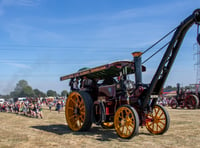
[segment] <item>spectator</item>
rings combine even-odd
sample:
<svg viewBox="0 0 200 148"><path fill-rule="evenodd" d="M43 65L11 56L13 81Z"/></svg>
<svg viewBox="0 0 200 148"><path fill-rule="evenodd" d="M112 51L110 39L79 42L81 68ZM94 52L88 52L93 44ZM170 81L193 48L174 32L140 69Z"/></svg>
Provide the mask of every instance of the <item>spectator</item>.
<svg viewBox="0 0 200 148"><path fill-rule="evenodd" d="M50 113L53 105L53 102L49 102L48 106L49 104L49 111L50 109Z"/></svg>
<svg viewBox="0 0 200 148"><path fill-rule="evenodd" d="M60 113L61 107L61 103L60 99L57 103L56 108L58 112L59 113Z"/></svg>
<svg viewBox="0 0 200 148"><path fill-rule="evenodd" d="M74 83L71 85L73 85L71 90L74 91L80 90L79 89L79 85L78 87L79 83L79 79L77 78L76 77L75 81L71 82Z"/></svg>
<svg viewBox="0 0 200 148"><path fill-rule="evenodd" d="M42 107L40 103L38 103L37 105L37 109L38 113L37 111L37 117L40 117L42 120L43 116L42 111Z"/></svg>

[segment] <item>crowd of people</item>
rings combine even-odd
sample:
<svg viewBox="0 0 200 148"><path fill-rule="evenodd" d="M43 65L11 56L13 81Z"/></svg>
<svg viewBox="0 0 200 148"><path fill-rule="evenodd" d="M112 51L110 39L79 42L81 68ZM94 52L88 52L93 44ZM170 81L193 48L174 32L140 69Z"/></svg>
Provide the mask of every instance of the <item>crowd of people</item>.
<svg viewBox="0 0 200 148"><path fill-rule="evenodd" d="M62 111L65 103L64 99L59 99L61 100L51 101L46 101L46 105L48 106L50 111L52 111L52 107L55 107L55 111L59 111L57 112L60 113L61 109Z"/></svg>
<svg viewBox="0 0 200 148"><path fill-rule="evenodd" d="M11 102L5 101L4 103L0 103L0 112L7 112L14 113L27 116L27 117L40 118L42 119L43 118L43 114L42 112L43 108L41 108L45 105L50 108L49 109L51 112L53 107L54 107L56 112L57 110L59 114L61 110L63 110L64 105L65 101L65 99L58 99L48 100L48 99L40 101L39 99L27 98L27 99L22 101L20 100L14 101L16 102Z"/></svg>
<svg viewBox="0 0 200 148"><path fill-rule="evenodd" d="M42 109L42 103L35 101L27 100L25 101L8 102L5 101L3 104L0 104L0 111L3 112L9 112L18 114L28 116L28 117L43 118Z"/></svg>

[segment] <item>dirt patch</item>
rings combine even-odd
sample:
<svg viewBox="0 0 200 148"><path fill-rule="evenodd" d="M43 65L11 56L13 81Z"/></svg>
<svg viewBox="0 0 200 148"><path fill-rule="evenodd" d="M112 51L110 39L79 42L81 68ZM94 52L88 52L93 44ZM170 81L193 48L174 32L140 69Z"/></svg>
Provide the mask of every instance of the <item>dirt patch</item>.
<svg viewBox="0 0 200 148"><path fill-rule="evenodd" d="M177 109L173 110L170 108L166 108L169 112L171 120L170 127L168 131L163 135L152 135L147 131L145 127L139 129L139 134L131 139L127 140L122 139L118 137L114 129L103 129L99 126L93 125L89 132L72 132L68 127L65 120L64 110L60 114L55 111L50 112L47 108L44 108L44 119L29 118L29 117L13 114L15 113L6 113L0 112L0 126L1 130L0 139L0 147L17 147L15 148L24 147L64 147L92 147L96 148L105 147L140 147L151 148L160 147L164 148L189 147L193 148L196 147L200 147L200 110L195 110Z"/></svg>

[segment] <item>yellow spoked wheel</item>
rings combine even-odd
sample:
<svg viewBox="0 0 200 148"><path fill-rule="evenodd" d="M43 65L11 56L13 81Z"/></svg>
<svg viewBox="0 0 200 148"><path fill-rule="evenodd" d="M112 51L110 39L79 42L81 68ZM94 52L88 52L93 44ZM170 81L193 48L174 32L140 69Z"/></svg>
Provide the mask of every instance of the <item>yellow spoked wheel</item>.
<svg viewBox="0 0 200 148"><path fill-rule="evenodd" d="M114 123L112 122L104 122L101 124L102 128L109 129L115 128L114 127Z"/></svg>
<svg viewBox="0 0 200 148"><path fill-rule="evenodd" d="M153 112L148 114L147 116L146 123L146 127L149 132L153 134L157 134L156 135L165 133L168 129L170 124L170 118L168 113L166 109L162 106L157 104L153 109Z"/></svg>
<svg viewBox="0 0 200 148"><path fill-rule="evenodd" d="M114 123L115 129L119 137L128 139L134 136L138 133L139 125L139 119L138 114L134 108L129 105L124 105L120 107L119 107L116 112L114 118Z"/></svg>
<svg viewBox="0 0 200 148"><path fill-rule="evenodd" d="M66 120L70 129L74 131L85 131L89 129L90 129L92 123L91 116L92 100L89 94L86 92L81 91L79 92L73 91L75 92L71 92L66 102L65 111Z"/></svg>

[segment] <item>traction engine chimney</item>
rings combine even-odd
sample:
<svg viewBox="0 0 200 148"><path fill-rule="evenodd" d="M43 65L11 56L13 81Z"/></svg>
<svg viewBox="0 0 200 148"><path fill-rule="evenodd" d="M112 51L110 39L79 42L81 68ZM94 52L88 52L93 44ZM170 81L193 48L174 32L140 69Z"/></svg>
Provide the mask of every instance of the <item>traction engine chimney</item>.
<svg viewBox="0 0 200 148"><path fill-rule="evenodd" d="M142 84L142 69L141 58L142 52L133 52L132 54L134 58L134 62L135 74L135 78L136 86L137 86L141 84Z"/></svg>

